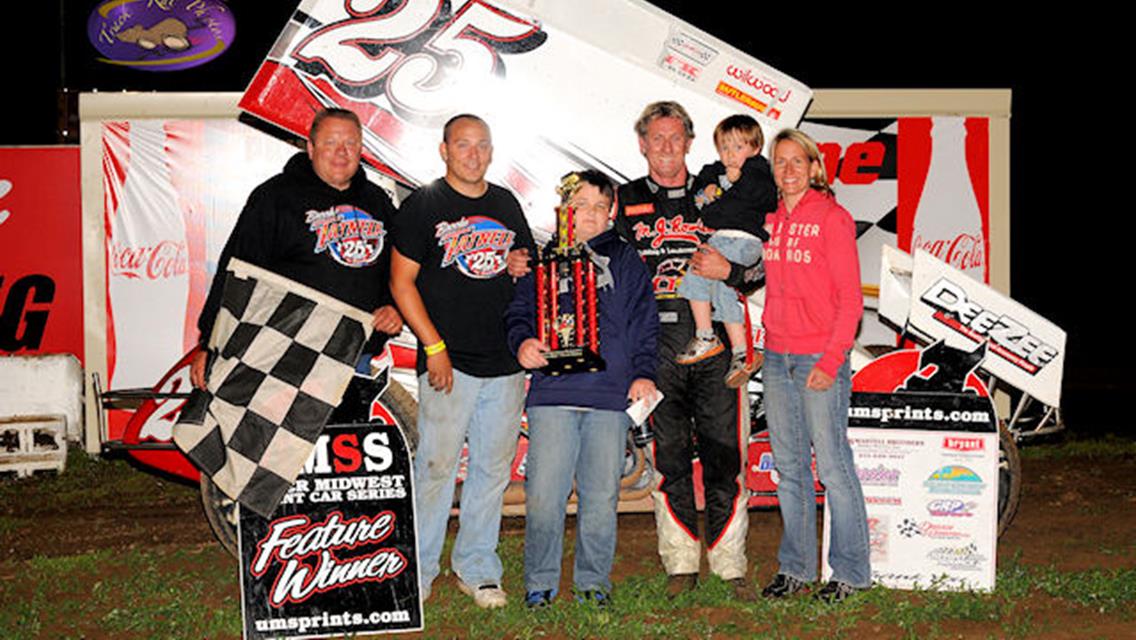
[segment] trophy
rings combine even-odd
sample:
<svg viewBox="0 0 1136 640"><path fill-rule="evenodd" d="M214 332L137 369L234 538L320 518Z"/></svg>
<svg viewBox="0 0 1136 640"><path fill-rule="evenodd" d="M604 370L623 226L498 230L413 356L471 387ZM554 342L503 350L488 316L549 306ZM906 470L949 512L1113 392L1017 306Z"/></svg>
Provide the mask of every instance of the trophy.
<svg viewBox="0 0 1136 640"><path fill-rule="evenodd" d="M575 241L574 212L569 203L580 186L579 177L574 173L566 175L557 188L562 203L557 209L557 227L555 236L546 247L538 250L535 272L537 338L550 349L544 354L549 364L540 370L546 374L554 376L570 373L603 371L607 366L599 354L599 339L595 265L584 243Z"/></svg>

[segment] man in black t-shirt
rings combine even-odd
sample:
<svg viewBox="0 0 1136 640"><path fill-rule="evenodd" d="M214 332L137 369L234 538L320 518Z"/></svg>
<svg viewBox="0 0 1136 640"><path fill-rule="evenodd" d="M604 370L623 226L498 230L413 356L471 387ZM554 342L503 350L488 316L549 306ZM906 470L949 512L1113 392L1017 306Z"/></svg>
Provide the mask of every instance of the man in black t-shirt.
<svg viewBox="0 0 1136 640"><path fill-rule="evenodd" d="M502 564L496 552L503 496L515 451L524 397L524 371L507 347L503 314L513 295L513 281L507 271L511 252L532 250L534 242L518 201L507 191L484 180L493 155L489 126L478 116L465 114L453 117L444 127L440 153L446 165L446 176L420 189L404 201L395 226L391 289L398 306L418 339L419 408L418 427L420 439L415 458L415 493L419 534L420 585L425 599L437 574L463 441L468 438L469 462L462 491L458 533L450 561L461 587L482 609L504 606L507 597L501 587Z"/></svg>

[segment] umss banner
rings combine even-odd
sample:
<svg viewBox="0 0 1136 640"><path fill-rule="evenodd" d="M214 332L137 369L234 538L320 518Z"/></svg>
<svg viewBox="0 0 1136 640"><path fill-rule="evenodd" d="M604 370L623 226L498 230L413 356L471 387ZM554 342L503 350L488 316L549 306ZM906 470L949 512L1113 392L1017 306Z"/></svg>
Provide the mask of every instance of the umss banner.
<svg viewBox="0 0 1136 640"><path fill-rule="evenodd" d="M511 188L529 212L533 229L552 230L558 178L570 169L594 167L623 182L644 172L644 165L631 127L645 105L658 99L678 100L689 110L698 133L691 157L706 162L716 158L710 129L724 116L741 111L758 119L768 140L778 129L798 124L813 95L808 87L726 44L645 3L634 0L600 0L507 2L500 0L406 0L398 3L355 0L305 0L298 8L240 101L242 110L296 135L305 135L314 112L324 106L340 106L358 112L364 124L365 159L404 184L416 187L442 175L444 168L436 151L444 121L464 111L484 116L494 130L495 160L488 178Z"/></svg>
<svg viewBox="0 0 1136 640"><path fill-rule="evenodd" d="M245 638L311 638L423 629L419 592L410 457L400 428L391 422L344 426L329 425L317 443L308 464L271 518L265 519L248 510L240 511L241 583Z"/></svg>

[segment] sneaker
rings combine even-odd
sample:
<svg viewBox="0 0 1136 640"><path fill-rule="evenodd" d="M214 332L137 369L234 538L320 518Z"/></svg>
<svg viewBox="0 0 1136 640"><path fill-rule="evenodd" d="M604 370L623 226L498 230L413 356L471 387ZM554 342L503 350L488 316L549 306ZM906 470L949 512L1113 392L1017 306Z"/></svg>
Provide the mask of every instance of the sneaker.
<svg viewBox="0 0 1136 640"><path fill-rule="evenodd" d="M807 583L790 576L779 573L775 577L770 584L765 587L762 591L762 596L769 598L781 598L795 594L804 590L807 588Z"/></svg>
<svg viewBox="0 0 1136 640"><path fill-rule="evenodd" d="M607 592L601 589L588 589L575 592L575 598L577 603L592 604L600 608L605 608L611 604L611 595Z"/></svg>
<svg viewBox="0 0 1136 640"><path fill-rule="evenodd" d="M504 607L507 602L507 596L503 589L496 583L483 584L476 587L472 587L459 579L458 584L459 590L463 593L472 597L475 603L479 608L490 609Z"/></svg>
<svg viewBox="0 0 1136 640"><path fill-rule="evenodd" d="M862 590L846 583L833 580L827 583L813 595L813 599L833 604L842 602L857 592Z"/></svg>
<svg viewBox="0 0 1136 640"><path fill-rule="evenodd" d="M753 586L743 577L726 580L732 586L734 597L738 600L745 602L753 602L757 600L757 593Z"/></svg>
<svg viewBox="0 0 1136 640"><path fill-rule="evenodd" d="M551 605L557 594L557 589L550 589L548 590L540 590L528 591L525 598L526 607L531 609L536 608L544 608Z"/></svg>
<svg viewBox="0 0 1136 640"><path fill-rule="evenodd" d="M752 376L761 366L763 362L763 355L755 351L753 363L747 366L746 361L746 357L744 353L737 354L733 356L729 370L724 378L725 384L728 388L735 389L745 385Z"/></svg>
<svg viewBox="0 0 1136 640"><path fill-rule="evenodd" d="M709 339L703 339L695 336L688 342L683 351L678 354L675 359L676 363L683 365L687 365L694 364L714 356L724 351L725 348L722 342L715 336Z"/></svg>
<svg viewBox="0 0 1136 640"><path fill-rule="evenodd" d="M692 591L697 587L697 573L690 573L688 574L676 574L668 575L665 591L668 599L673 599L685 592Z"/></svg>

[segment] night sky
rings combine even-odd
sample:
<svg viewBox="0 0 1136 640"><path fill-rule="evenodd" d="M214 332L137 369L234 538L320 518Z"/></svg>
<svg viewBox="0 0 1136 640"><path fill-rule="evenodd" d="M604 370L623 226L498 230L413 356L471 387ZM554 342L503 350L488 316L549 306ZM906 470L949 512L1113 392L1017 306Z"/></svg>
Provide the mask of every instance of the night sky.
<svg viewBox="0 0 1136 640"><path fill-rule="evenodd" d="M777 4L766 18L756 12L766 3L653 0L654 4L815 88L1012 88L1011 149L1012 281L1013 297L1068 331L1065 398L1066 421L1076 430L1122 432L1127 423L1119 399L1136 391L1131 369L1136 351L1123 305L1131 297L1132 211L1124 184L1130 171L1123 159L1130 137L1124 124L1125 110L1116 98L1127 74L1123 60L1104 52L1117 38L1103 26L1066 9L1060 18L1030 16L1029 28L1017 18L976 14L982 5L944 2L938 16L931 5L907 3L894 8L867 2L834 10L817 3ZM117 77L84 62L93 52L82 31L93 0L59 0L28 3L7 24L29 25L29 38L8 36L3 45L7 80L0 144L53 144L57 142L58 91L61 87L117 89L135 82L140 72L123 69ZM290 13L291 2L229 1L238 22L238 36L231 49L208 65L177 73L146 75L152 90L242 90Z"/></svg>

